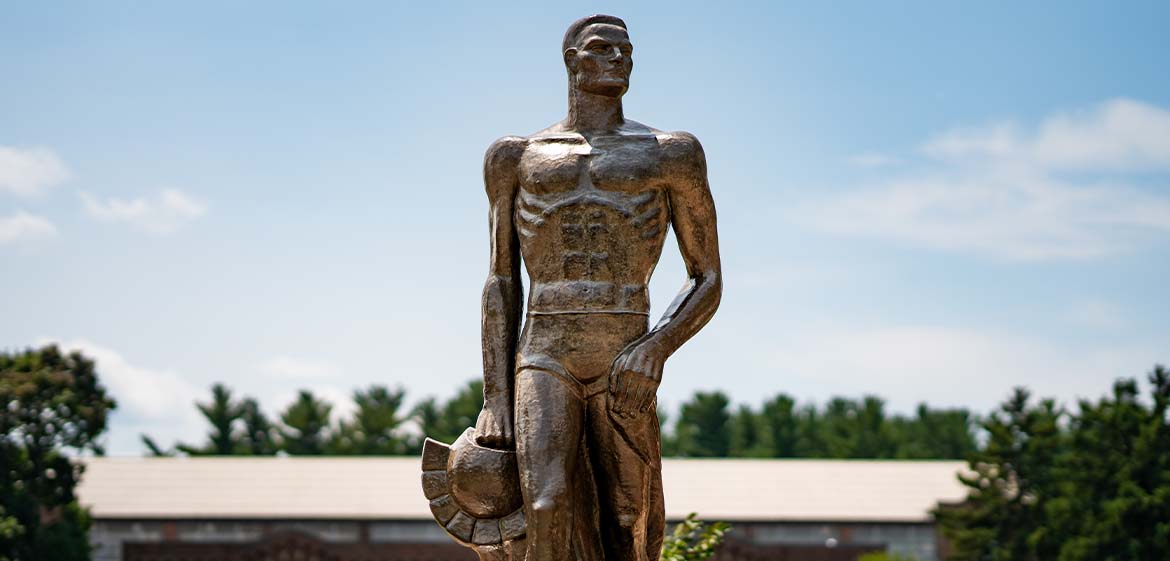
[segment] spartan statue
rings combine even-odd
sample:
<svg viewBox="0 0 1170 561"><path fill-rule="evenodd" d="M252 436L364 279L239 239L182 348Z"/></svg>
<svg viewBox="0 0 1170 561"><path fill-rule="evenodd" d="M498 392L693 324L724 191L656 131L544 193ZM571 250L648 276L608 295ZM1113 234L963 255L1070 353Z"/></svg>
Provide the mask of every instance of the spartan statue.
<svg viewBox="0 0 1170 561"><path fill-rule="evenodd" d="M695 136L684 132L664 132L625 118L622 107L634 60L626 23L614 16L593 15L574 22L563 37L562 52L568 76L568 117L533 135L501 137L488 148L484 163L491 247L490 270L482 296L483 409L476 423L451 447L429 439L423 452L423 487L437 521L459 542L473 548L484 559L543 561L658 561L665 531L657 393L666 359L708 322L720 302L722 288L715 211L707 180L704 152ZM649 323L648 284L671 226L689 275L682 289L652 329ZM524 305L520 267L528 273L530 293Z"/></svg>

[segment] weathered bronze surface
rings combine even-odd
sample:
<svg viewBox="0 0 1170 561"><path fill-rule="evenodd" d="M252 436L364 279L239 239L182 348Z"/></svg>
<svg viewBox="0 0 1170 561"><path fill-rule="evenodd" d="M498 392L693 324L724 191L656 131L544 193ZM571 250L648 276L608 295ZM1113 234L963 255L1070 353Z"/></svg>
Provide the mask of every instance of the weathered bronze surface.
<svg viewBox="0 0 1170 561"><path fill-rule="evenodd" d="M704 153L696 137L686 132L664 132L625 118L621 106L632 68L632 47L625 22L613 16L593 15L572 23L561 46L569 80L568 118L528 137L502 137L488 149L483 167L490 207L491 265L482 300L482 344L486 402L475 426L452 447L430 440L423 454L423 486L437 520L458 541L475 549L483 559L651 561L659 558L665 528L656 396L665 360L709 321L719 304L722 287L714 206L708 186ZM690 278L653 329L649 328L648 282L662 250L668 225L673 227ZM520 276L522 263L529 276L530 291L525 314Z"/></svg>

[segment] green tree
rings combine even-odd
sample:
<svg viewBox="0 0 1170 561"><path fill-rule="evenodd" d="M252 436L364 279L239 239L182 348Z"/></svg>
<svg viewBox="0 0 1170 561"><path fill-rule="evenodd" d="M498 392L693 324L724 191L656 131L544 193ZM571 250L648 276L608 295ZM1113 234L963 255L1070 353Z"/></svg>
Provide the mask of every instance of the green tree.
<svg viewBox="0 0 1170 561"><path fill-rule="evenodd" d="M332 405L316 397L310 390L300 390L296 401L288 406L281 415L283 425L279 430L281 437L283 450L292 455L320 455L324 453L330 437L330 419Z"/></svg>
<svg viewBox="0 0 1170 561"><path fill-rule="evenodd" d="M6 404L0 411L0 557L18 561L50 559L64 561L89 559L90 548L86 535L90 522L87 512L77 502L74 490L82 474L82 466L71 461L65 451L76 454L88 451L101 456L104 452L97 440L107 425L107 415L116 405L99 382L94 362L77 352L66 354L52 345L39 349L15 353L0 353L0 403Z"/></svg>
<svg viewBox="0 0 1170 561"><path fill-rule="evenodd" d="M666 536L660 557L660 561L703 561L712 557L725 538L726 533L730 530L730 525L724 522L717 522L708 524L698 520L696 513L690 513L683 521L676 525L672 533Z"/></svg>
<svg viewBox="0 0 1170 561"><path fill-rule="evenodd" d="M145 434L140 434L140 439L142 443L147 449L148 453L153 457L171 457L175 455L175 449L165 449L161 446L151 437Z"/></svg>
<svg viewBox="0 0 1170 561"><path fill-rule="evenodd" d="M404 454L409 451L409 443L401 434L401 426L406 419L399 412L404 400L405 392L401 388L391 391L384 386L374 385L365 390L354 390L353 397L356 409L352 420L342 422L331 446L333 452L341 454L375 455Z"/></svg>
<svg viewBox="0 0 1170 561"><path fill-rule="evenodd" d="M821 415L816 406L811 404L807 404L797 409L796 420L796 430L797 438L794 456L805 458L826 458L831 457L825 437L824 423Z"/></svg>
<svg viewBox="0 0 1170 561"><path fill-rule="evenodd" d="M834 397L826 405L815 426L809 428L818 434L815 441L821 445L819 457L834 458L889 458L894 456L894 447L884 409L884 401L874 396L866 396L859 402L841 397Z"/></svg>
<svg viewBox="0 0 1170 561"><path fill-rule="evenodd" d="M1064 416L1049 399L1032 406L1022 389L983 423L989 434L987 444L968 460L973 474L959 478L970 488L965 504L940 508L935 513L956 551L953 560L976 560L1139 561L1170 558L1170 388L1170 373L1159 365L1150 373L1151 401L1141 400L1135 379L1117 380L1110 395L1096 402L1081 401L1076 412ZM1067 429L1059 422L1067 416Z"/></svg>
<svg viewBox="0 0 1170 561"><path fill-rule="evenodd" d="M1153 403L1147 405L1140 400L1137 383L1131 379L1119 380L1114 385L1112 395L1097 402L1082 401L1070 424L1070 449L1054 471L1058 486L1054 497L1046 503L1046 524L1036 532L1058 549L1060 561L1070 561L1170 559L1170 425L1167 421L1167 407L1170 400L1170 373L1159 365L1149 376Z"/></svg>
<svg viewBox="0 0 1170 561"><path fill-rule="evenodd" d="M216 455L231 455L237 453L241 446L237 425L243 414L243 407L233 399L231 390L221 383L217 383L212 386L212 396L210 401L205 403L196 403L196 407L211 426L208 436L208 442L201 446L193 446L179 443L177 449L191 456Z"/></svg>
<svg viewBox="0 0 1170 561"><path fill-rule="evenodd" d="M982 424L989 438L982 450L972 454L969 464L972 473L959 475L959 479L969 489L965 504L937 509L936 516L955 551L953 561L1023 561L1055 558L1054 536L1044 534L1044 511L1054 493L1053 468L1067 438L1058 425L1062 414L1053 400L1043 400L1034 405L1026 388L1017 388L1011 397Z"/></svg>
<svg viewBox="0 0 1170 561"><path fill-rule="evenodd" d="M923 403L918 406L913 418L896 417L890 421L896 450L895 457L906 459L963 459L976 450L975 419L967 409L932 409Z"/></svg>
<svg viewBox="0 0 1170 561"><path fill-rule="evenodd" d="M730 457L753 457L762 458L774 455L774 449L766 419L746 405L741 405L731 420L731 438L729 452Z"/></svg>
<svg viewBox="0 0 1170 561"><path fill-rule="evenodd" d="M863 397L861 404L856 408L855 429L851 438L849 458L871 458L886 459L895 457L895 448L885 410L885 401L877 396L868 395Z"/></svg>
<svg viewBox="0 0 1170 561"><path fill-rule="evenodd" d="M824 444L820 457L829 458L851 458L856 435L857 404L853 401L842 397L833 397L825 406L820 418L819 427L819 440Z"/></svg>
<svg viewBox="0 0 1170 561"><path fill-rule="evenodd" d="M252 455L273 455L280 449L277 441L275 428L261 409L259 403L253 398L245 398L240 405L241 413L240 419L242 423L241 439L244 453Z"/></svg>
<svg viewBox="0 0 1170 561"><path fill-rule="evenodd" d="M420 427L423 435L448 444L454 442L467 428L475 425L484 401L482 380L471 380L454 397L440 404L433 398L426 399L415 407L412 415ZM421 440L413 448L421 451Z"/></svg>
<svg viewBox="0 0 1170 561"><path fill-rule="evenodd" d="M677 451L680 456L693 457L728 457L731 442L729 400L723 392L715 392L696 392L690 400L682 405L676 425Z"/></svg>
<svg viewBox="0 0 1170 561"><path fill-rule="evenodd" d="M780 394L762 404L760 415L771 449L771 455L775 457L796 457L798 453L799 431L799 422L796 412L796 404L793 398L785 394Z"/></svg>

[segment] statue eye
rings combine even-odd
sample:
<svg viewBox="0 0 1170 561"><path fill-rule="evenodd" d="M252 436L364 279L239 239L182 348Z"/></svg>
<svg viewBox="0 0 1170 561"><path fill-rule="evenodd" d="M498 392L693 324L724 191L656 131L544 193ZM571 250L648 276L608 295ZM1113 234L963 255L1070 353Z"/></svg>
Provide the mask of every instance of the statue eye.
<svg viewBox="0 0 1170 561"><path fill-rule="evenodd" d="M606 45L594 45L589 47L590 51L596 54L605 54L610 51L610 47Z"/></svg>

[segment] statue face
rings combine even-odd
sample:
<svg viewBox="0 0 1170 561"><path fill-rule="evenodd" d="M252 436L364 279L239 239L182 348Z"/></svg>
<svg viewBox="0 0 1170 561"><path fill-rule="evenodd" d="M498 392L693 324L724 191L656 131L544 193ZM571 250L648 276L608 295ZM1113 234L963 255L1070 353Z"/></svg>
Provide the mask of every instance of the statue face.
<svg viewBox="0 0 1170 561"><path fill-rule="evenodd" d="M565 52L565 60L575 85L585 92L613 97L619 97L627 91L633 64L632 57L632 45L625 29L611 24L593 24L582 30L575 46Z"/></svg>

